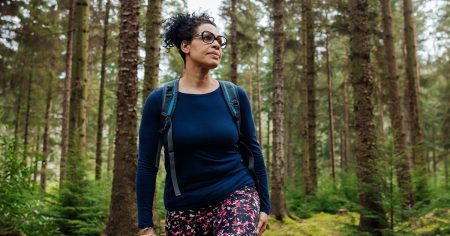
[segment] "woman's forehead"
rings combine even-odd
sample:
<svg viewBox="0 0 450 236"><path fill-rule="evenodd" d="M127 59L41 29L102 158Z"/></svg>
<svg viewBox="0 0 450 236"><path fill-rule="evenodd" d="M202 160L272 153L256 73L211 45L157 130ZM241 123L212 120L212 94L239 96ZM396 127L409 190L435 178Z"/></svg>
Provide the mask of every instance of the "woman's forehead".
<svg viewBox="0 0 450 236"><path fill-rule="evenodd" d="M197 32L200 33L206 30L206 31L210 31L211 32L215 35L218 36L216 35L221 35L218 28L215 26L211 24L201 24L199 27L198 25Z"/></svg>

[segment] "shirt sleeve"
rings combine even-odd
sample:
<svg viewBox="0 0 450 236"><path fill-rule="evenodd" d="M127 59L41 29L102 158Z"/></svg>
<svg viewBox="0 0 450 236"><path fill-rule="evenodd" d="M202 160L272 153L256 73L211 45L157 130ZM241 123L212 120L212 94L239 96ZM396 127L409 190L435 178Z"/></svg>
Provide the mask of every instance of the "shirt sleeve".
<svg viewBox="0 0 450 236"><path fill-rule="evenodd" d="M154 90L147 98L143 110L139 130L139 137L138 156L136 180L136 192L138 215L138 228L153 227L152 213L153 201L155 190L156 176L157 170L155 166L159 136L160 116L162 96L162 89L161 88Z"/></svg>
<svg viewBox="0 0 450 236"><path fill-rule="evenodd" d="M245 143L249 148L253 154L254 158L254 166L257 177L259 181L259 189L260 207L260 211L264 212L269 215L270 211L270 202L268 188L268 178L263 155L261 149L261 147L257 140L256 136L256 132L253 118L250 103L248 97L244 89L238 86L238 93L240 101L241 117L241 132Z"/></svg>

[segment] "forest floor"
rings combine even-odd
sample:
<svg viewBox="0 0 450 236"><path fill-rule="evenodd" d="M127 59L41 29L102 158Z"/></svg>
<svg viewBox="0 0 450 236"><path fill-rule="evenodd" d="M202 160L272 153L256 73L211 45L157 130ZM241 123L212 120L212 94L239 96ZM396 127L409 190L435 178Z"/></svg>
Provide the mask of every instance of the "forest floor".
<svg viewBox="0 0 450 236"><path fill-rule="evenodd" d="M350 212L349 213L341 214L317 213L306 219L299 219L287 218L282 222L277 220L272 217L269 218L269 229L262 235L267 236L345 236L368 235L357 230L357 226L359 223L359 213ZM394 231L397 232L393 235L406 235L410 236L417 235L429 236L434 235L450 235L450 209L436 209L422 217L410 219L410 221L401 223L395 226Z"/></svg>

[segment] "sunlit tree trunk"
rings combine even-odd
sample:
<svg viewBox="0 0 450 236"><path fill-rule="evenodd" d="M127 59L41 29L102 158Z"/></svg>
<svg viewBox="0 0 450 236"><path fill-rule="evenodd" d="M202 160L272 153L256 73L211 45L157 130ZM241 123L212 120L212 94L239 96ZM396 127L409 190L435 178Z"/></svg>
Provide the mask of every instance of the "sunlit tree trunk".
<svg viewBox="0 0 450 236"><path fill-rule="evenodd" d="M147 97L152 91L158 87L159 64L160 58L160 30L162 21L161 20L161 12L162 0L148 0L148 5L146 15L146 41L145 48L146 54L144 67L145 69L142 98L142 104L144 104Z"/></svg>

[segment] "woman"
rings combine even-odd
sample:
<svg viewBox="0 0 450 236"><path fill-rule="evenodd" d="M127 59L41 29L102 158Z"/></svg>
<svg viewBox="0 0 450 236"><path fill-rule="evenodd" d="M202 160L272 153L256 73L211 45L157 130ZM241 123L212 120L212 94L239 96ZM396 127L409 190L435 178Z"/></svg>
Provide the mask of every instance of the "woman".
<svg viewBox="0 0 450 236"><path fill-rule="evenodd" d="M177 82L177 90L176 108L171 118L171 137L175 162L164 160L167 173L164 192L164 203L167 210L165 230L167 235L262 235L267 225L270 205L267 181L267 175L261 150L256 138L254 123L248 98L244 90L238 86L241 119L240 128L241 137L220 88L220 82L210 77L210 70L216 68L220 63L226 43L226 38L221 36L212 18L205 14L198 15L190 14L179 14L168 19L163 26L166 48L176 46L184 62L183 76ZM158 144L164 88L158 88L150 94L145 103L139 131L139 153L136 186L140 235L154 235L152 216L152 208L157 168ZM254 156L255 181L242 160L242 156L238 148L238 141L243 141ZM167 131L162 139L166 150L168 140Z"/></svg>

